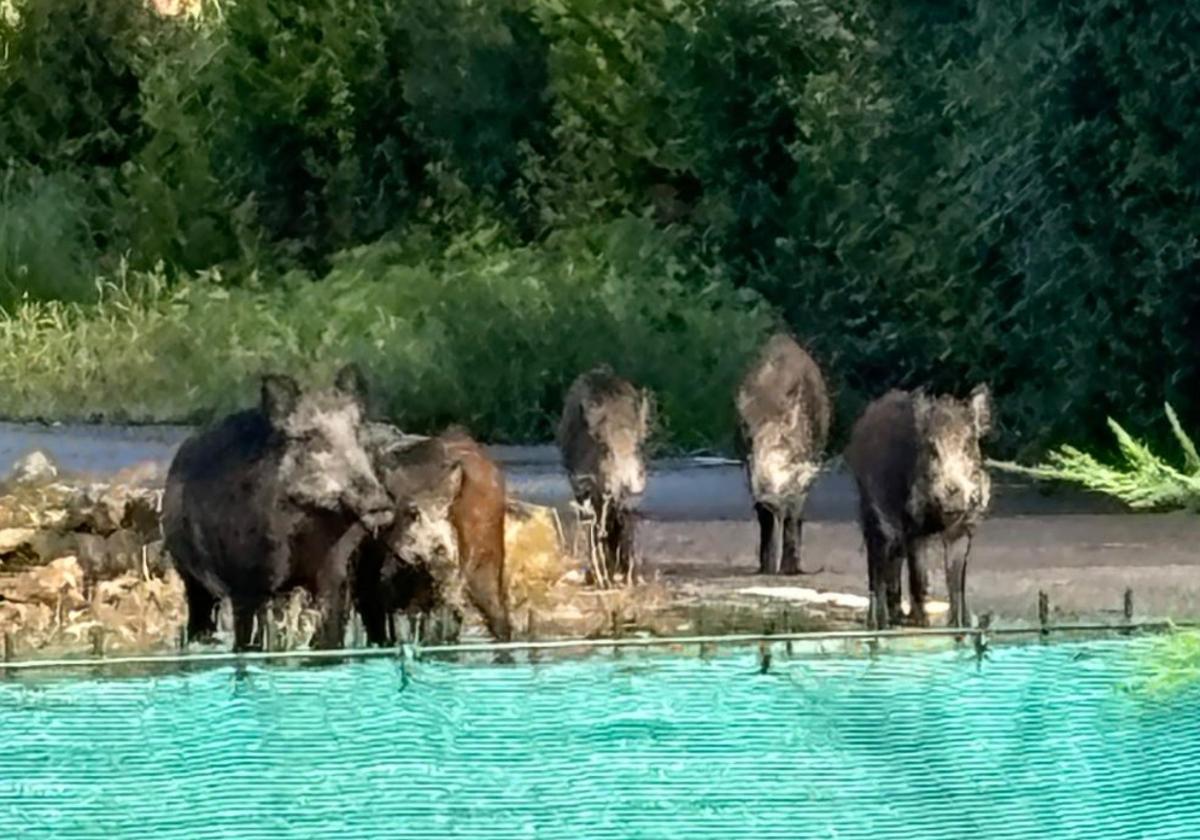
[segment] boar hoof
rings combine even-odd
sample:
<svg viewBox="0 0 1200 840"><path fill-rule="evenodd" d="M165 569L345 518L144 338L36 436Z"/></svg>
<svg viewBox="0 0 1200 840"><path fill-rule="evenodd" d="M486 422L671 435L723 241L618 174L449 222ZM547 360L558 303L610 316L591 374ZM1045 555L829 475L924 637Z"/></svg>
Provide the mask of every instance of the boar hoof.
<svg viewBox="0 0 1200 840"><path fill-rule="evenodd" d="M819 574L825 571L825 567L823 566L810 570L805 570L796 565L792 567L783 567L780 571L780 575L793 576L810 576Z"/></svg>

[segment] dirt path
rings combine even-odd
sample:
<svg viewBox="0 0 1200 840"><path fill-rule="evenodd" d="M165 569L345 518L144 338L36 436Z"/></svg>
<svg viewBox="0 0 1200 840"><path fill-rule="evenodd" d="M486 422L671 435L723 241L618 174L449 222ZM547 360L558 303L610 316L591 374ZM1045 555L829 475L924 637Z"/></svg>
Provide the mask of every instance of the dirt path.
<svg viewBox="0 0 1200 840"><path fill-rule="evenodd" d="M988 520L981 529L973 550L968 576L968 604L974 612L992 611L1005 623L1037 620L1037 591L1047 591L1058 620L1076 617L1102 621L1119 617L1126 587L1133 588L1137 619L1200 617L1200 517L1182 514L1155 516L1074 515L1005 517ZM668 582L703 580L722 589L758 586L798 586L866 595L866 565L859 532L852 522L815 521L805 527L805 566L825 567L823 572L811 576L765 579L755 574L755 528L752 522L706 521L702 522L647 522L640 538L644 553ZM929 558L933 598L945 599L946 591L939 561Z"/></svg>

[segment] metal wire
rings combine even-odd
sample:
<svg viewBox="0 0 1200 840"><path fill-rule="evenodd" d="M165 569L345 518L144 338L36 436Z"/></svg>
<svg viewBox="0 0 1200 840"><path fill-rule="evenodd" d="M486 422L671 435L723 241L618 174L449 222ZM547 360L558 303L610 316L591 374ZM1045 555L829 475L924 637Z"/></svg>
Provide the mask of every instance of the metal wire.
<svg viewBox="0 0 1200 840"><path fill-rule="evenodd" d="M0 672L45 669L110 667L130 665L155 665L302 660L413 658L442 655L555 650L608 649L696 646L708 647L797 642L840 641L924 638L971 637L977 644L991 637L1046 635L1050 633L1114 633L1159 632L1200 627L1200 622L1161 620L1118 624L1106 623L1087 623L1001 627L941 628L908 628L892 630L854 630L684 636L556 639L444 644L427 646L411 643L390 647L307 650L188 653L9 661L0 662Z"/></svg>

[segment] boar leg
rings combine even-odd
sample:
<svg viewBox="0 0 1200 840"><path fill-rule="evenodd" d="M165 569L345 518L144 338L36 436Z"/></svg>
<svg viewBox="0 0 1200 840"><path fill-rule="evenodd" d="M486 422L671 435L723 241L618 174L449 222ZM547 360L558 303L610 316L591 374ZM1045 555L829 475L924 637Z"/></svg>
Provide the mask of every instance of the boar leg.
<svg viewBox="0 0 1200 840"><path fill-rule="evenodd" d="M369 645L386 646L396 641L390 613L385 602L384 585L382 575L384 547L377 541L371 541L362 546L359 550L353 564L355 580L353 587L355 606L361 616Z"/></svg>
<svg viewBox="0 0 1200 840"><path fill-rule="evenodd" d="M358 610L361 617L368 644L382 647L394 644L395 638L394 624L391 615L374 599L359 601Z"/></svg>
<svg viewBox="0 0 1200 840"><path fill-rule="evenodd" d="M368 645L388 646L394 642L394 628L391 615L375 599L365 600L359 600L358 611L362 619Z"/></svg>
<svg viewBox="0 0 1200 840"><path fill-rule="evenodd" d="M615 501L607 505L603 530L604 536L604 553L605 573L610 583L623 582L630 568L630 557L628 553L630 546L630 532L629 513Z"/></svg>
<svg viewBox="0 0 1200 840"><path fill-rule="evenodd" d="M915 541L909 541L905 551L907 560L909 577L910 603L909 623L919 627L929 627L929 622L926 607L928 588L928 573L923 561L923 557L920 548Z"/></svg>
<svg viewBox="0 0 1200 840"><path fill-rule="evenodd" d="M888 541L884 558L884 583L886 594L888 621L887 627L899 625L903 621L904 617L902 606L902 581L905 557L905 551L903 543L894 538Z"/></svg>
<svg viewBox="0 0 1200 840"><path fill-rule="evenodd" d="M861 507L862 524L867 554L869 601L867 623L869 629L885 629L888 625L888 610L886 592L887 565L889 546L877 514L870 505L864 503Z"/></svg>
<svg viewBox="0 0 1200 840"><path fill-rule="evenodd" d="M803 521L802 515L795 511L789 511L783 519L782 555L780 562L780 573L786 575L813 575L818 574L825 570L823 566L813 570L806 571L801 568L801 552Z"/></svg>
<svg viewBox="0 0 1200 840"><path fill-rule="evenodd" d="M779 541L776 534L778 518L774 510L762 503L755 503L755 510L758 520L760 536L759 543L759 574L775 574L777 570L779 557L778 548Z"/></svg>
<svg viewBox="0 0 1200 840"><path fill-rule="evenodd" d="M475 567L468 570L466 592L468 599L482 615L490 633L498 641L506 642L512 640L512 628L501 577L501 570Z"/></svg>
<svg viewBox="0 0 1200 840"><path fill-rule="evenodd" d="M613 517L614 524L613 547L615 562L615 574L632 584L636 571L635 541L636 517L633 511L622 506L614 512Z"/></svg>
<svg viewBox="0 0 1200 840"><path fill-rule="evenodd" d="M967 561L973 539L968 535L952 542L943 541L946 579L950 605L948 621L950 627L967 627L969 622L965 594L965 584Z"/></svg>
<svg viewBox="0 0 1200 840"><path fill-rule="evenodd" d="M232 601L234 633L234 651L239 652L253 649L253 633L255 616L261 608L261 602L247 600L236 600Z"/></svg>
<svg viewBox="0 0 1200 840"><path fill-rule="evenodd" d="M322 605L323 620L314 640L314 649L339 649L343 647L347 616L347 588L344 576L338 576L322 582L317 598Z"/></svg>
<svg viewBox="0 0 1200 840"><path fill-rule="evenodd" d="M184 585L188 613L187 641L200 641L211 637L216 631L215 611L217 600L202 583L186 572L177 568Z"/></svg>

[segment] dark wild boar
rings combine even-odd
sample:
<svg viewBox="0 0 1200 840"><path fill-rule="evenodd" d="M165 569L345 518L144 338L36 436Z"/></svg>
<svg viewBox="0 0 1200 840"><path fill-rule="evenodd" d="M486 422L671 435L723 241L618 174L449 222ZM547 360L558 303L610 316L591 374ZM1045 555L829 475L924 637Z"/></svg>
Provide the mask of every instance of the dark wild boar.
<svg viewBox="0 0 1200 840"><path fill-rule="evenodd" d="M214 608L222 597L231 599L237 651L250 646L254 618L273 596L302 585L323 605L324 623L313 645L329 648L341 645L346 618L349 551L341 540L389 525L393 515L391 501L378 479L360 439L363 422L363 386L357 370L349 365L338 373L333 388L302 391L288 376L267 375L261 382L261 406L230 415L212 427L194 434L181 445L169 468L163 500L164 543L186 588L189 638L200 639L215 632Z"/></svg>
<svg viewBox="0 0 1200 840"><path fill-rule="evenodd" d="M611 581L632 579L636 567L634 547L635 514L632 508L645 489L646 473L643 450L649 429L651 406L649 394L616 375L608 365L601 365L579 376L568 389L557 433L557 441L575 501L588 519L589 545L595 546L599 568L590 571L591 581L605 586Z"/></svg>
<svg viewBox="0 0 1200 840"><path fill-rule="evenodd" d="M908 563L911 610L909 622L923 627L929 624L925 608L928 582L921 555L923 547L935 538L942 547L950 605L949 625L965 627L969 619L965 597L966 566L974 530L990 504L990 479L984 465L979 441L990 431L991 401L988 386L980 384L966 400L893 390L871 403L854 426L845 456L859 489L861 523L867 549L871 608L870 624L883 629L901 620L901 579L904 562Z"/></svg>
<svg viewBox="0 0 1200 840"><path fill-rule="evenodd" d="M759 527L759 573L814 574L822 569L804 573L801 568L801 548L804 507L812 484L819 472L831 422L830 400L819 368L809 354L792 337L779 333L768 341L742 380L735 399L739 420L739 442L746 460L747 474Z"/></svg>
<svg viewBox="0 0 1200 840"><path fill-rule="evenodd" d="M394 643L396 636L389 619L398 610L416 617L446 606L460 623L468 606L477 610L494 639L509 642L512 636L505 571L505 531L506 487L503 473L482 447L460 428L452 428L435 438L399 438L374 453L376 468L393 500L395 516L390 530L361 544L355 597L371 644Z"/></svg>

